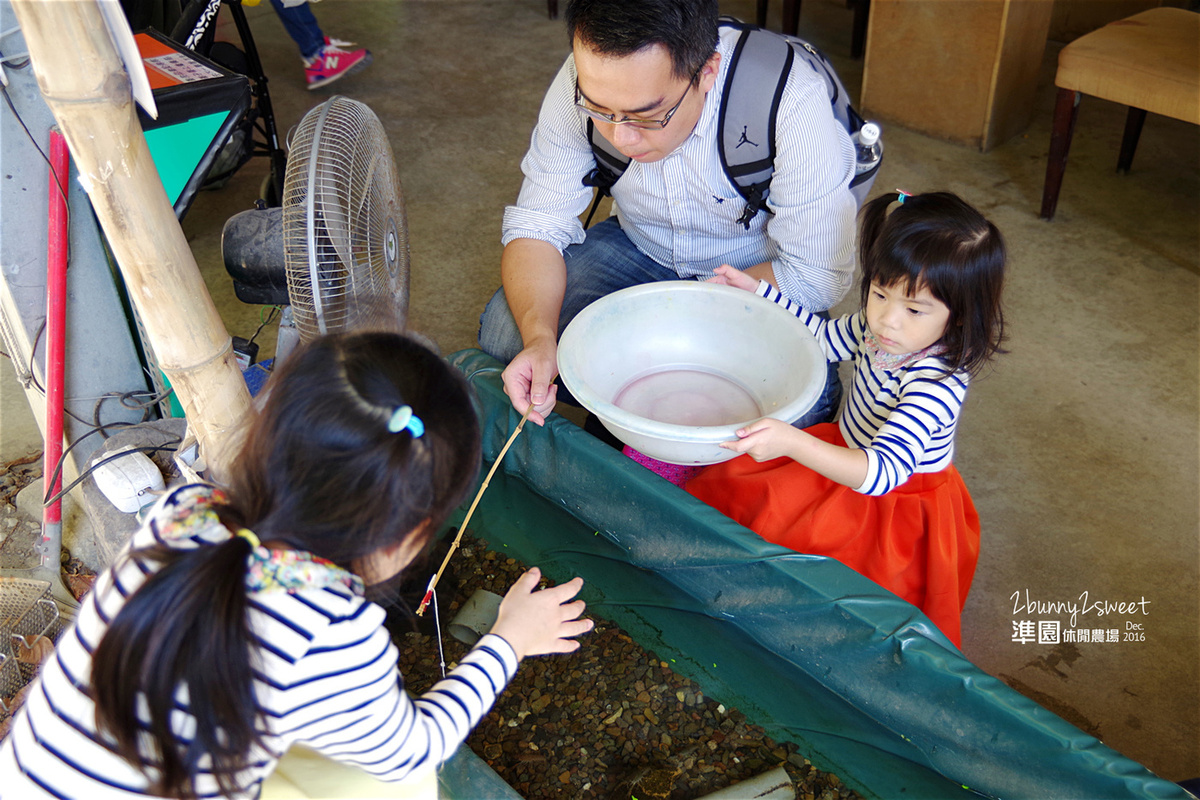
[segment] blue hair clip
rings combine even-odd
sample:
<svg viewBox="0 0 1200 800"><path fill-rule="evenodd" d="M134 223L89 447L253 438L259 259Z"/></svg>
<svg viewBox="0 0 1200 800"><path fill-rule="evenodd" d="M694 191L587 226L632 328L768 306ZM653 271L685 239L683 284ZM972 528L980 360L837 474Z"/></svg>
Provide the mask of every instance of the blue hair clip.
<svg viewBox="0 0 1200 800"><path fill-rule="evenodd" d="M900 204L904 203L906 199L912 196L912 194L900 189L895 189L898 194L897 202Z"/></svg>
<svg viewBox="0 0 1200 800"><path fill-rule="evenodd" d="M421 419L413 413L412 407L406 405L401 405L395 409L387 425L388 431L392 433L399 433L407 429L414 438L419 438L425 433L425 426Z"/></svg>

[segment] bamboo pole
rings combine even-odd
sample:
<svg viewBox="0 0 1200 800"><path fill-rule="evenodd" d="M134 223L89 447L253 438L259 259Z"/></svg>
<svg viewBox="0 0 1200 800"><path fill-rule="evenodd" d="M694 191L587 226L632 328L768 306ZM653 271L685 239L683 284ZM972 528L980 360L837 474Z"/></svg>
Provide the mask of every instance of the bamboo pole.
<svg viewBox="0 0 1200 800"><path fill-rule="evenodd" d="M12 0L40 90L68 143L71 154L161 367L176 393L209 466L219 471L222 446L251 408L249 394L233 354L231 340L209 294L150 155L132 100L129 78L111 40L97 3L92 0Z"/></svg>

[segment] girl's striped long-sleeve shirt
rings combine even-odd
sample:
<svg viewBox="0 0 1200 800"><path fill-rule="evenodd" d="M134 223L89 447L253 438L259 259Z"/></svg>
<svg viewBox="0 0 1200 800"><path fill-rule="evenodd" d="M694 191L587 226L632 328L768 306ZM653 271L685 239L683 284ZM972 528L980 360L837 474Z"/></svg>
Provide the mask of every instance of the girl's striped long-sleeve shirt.
<svg viewBox="0 0 1200 800"><path fill-rule="evenodd" d="M934 354L896 369L876 368L862 340L868 327L864 311L831 320L822 319L786 297L770 284L761 280L756 293L795 314L815 335L828 362L854 361L853 385L839 419L840 432L850 446L864 450L869 460L866 480L854 490L867 495L882 495L904 483L916 472L936 472L947 468L953 459L955 431L967 390L968 376L964 371L949 372L948 363Z"/></svg>
<svg viewBox="0 0 1200 800"><path fill-rule="evenodd" d="M317 589L251 592L249 620L256 655L254 687L265 720L264 747L255 751L239 797L256 797L260 784L291 744L300 743L336 761L355 765L385 781L398 781L449 758L515 673L518 658L504 639L487 634L448 676L420 698L409 698L397 668L398 652L383 624L385 612L348 586L336 585ZM46 662L0 751L0 799L17 800L40 798L146 798L148 782L142 768L120 758L110 738L97 731L90 687L91 655L126 600L158 566L140 558L118 558L116 566L103 573L81 607L74 625L62 635L53 658ZM195 485L176 490L160 502L130 543L132 549L160 543L179 548L202 547L231 535L218 523L196 525L183 536L163 534L211 500L211 488ZM186 692L179 692L175 729L186 742L194 721L188 711ZM199 797L219 797L215 779L202 772L195 781Z"/></svg>

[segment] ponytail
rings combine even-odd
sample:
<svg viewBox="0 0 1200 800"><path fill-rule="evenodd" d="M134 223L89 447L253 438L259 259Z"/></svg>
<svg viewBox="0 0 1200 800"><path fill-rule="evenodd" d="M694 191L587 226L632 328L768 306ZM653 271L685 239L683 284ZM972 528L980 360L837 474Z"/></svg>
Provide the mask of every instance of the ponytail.
<svg viewBox="0 0 1200 800"><path fill-rule="evenodd" d="M190 799L197 795L193 777L204 771L211 772L224 796L239 792L238 775L246 768L252 748L261 741L256 724L261 716L254 693L245 581L250 543L236 536L228 541L187 550L156 546L132 552L125 558L136 568L147 561L163 564L130 598L113 621L93 654L91 682L95 702L97 729L114 737L118 753L133 765L157 765L157 778L149 771L151 794ZM188 711L197 721L191 741L180 736L171 720L180 689L186 687ZM137 714L142 697L149 714L145 726ZM146 741L154 750L146 753Z"/></svg>

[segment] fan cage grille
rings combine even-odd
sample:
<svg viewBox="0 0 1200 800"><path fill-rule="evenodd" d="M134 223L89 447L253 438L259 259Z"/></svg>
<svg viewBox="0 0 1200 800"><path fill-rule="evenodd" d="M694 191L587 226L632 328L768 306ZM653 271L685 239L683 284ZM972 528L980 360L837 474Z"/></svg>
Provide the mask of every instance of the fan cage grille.
<svg viewBox="0 0 1200 800"><path fill-rule="evenodd" d="M407 315L409 260L406 211L398 174L389 141L378 117L363 103L338 96L311 110L302 120L292 141L283 191L285 264L290 300L301 339L307 341L321 334L351 329L404 330Z"/></svg>

